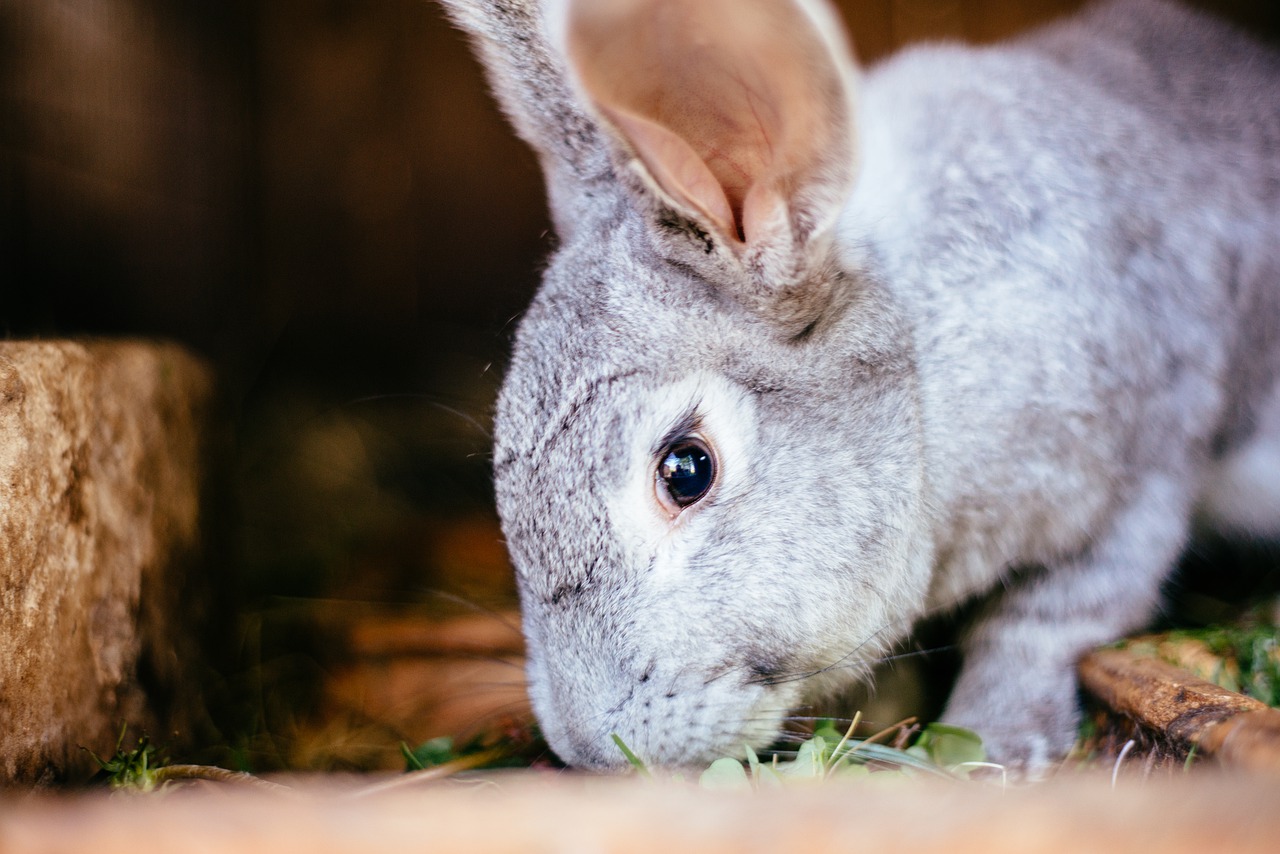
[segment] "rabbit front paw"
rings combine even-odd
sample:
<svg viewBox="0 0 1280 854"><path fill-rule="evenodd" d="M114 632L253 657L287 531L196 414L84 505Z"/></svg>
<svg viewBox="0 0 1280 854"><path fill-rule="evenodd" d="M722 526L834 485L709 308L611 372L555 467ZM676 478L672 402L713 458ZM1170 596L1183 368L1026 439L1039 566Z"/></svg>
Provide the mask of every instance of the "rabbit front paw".
<svg viewBox="0 0 1280 854"><path fill-rule="evenodd" d="M966 687L962 676L943 717L944 721L975 731L982 739L988 761L1002 766L1011 779L1027 781L1041 779L1049 775L1071 749L1076 740L1081 718L1074 681L1052 686L1045 682L1029 693L1024 693L1029 686L1010 684L993 691L973 692Z"/></svg>

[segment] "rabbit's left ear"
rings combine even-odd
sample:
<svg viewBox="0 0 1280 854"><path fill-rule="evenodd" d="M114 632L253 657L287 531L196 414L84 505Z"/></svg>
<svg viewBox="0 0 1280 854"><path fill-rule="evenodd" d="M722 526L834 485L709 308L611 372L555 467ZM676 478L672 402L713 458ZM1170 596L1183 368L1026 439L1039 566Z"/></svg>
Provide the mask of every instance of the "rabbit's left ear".
<svg viewBox="0 0 1280 854"><path fill-rule="evenodd" d="M562 0L557 14L563 48L581 90L643 174L649 193L709 231L749 269L789 278L806 266L809 243L831 227L852 186L855 169L853 64L836 15L820 0Z"/></svg>

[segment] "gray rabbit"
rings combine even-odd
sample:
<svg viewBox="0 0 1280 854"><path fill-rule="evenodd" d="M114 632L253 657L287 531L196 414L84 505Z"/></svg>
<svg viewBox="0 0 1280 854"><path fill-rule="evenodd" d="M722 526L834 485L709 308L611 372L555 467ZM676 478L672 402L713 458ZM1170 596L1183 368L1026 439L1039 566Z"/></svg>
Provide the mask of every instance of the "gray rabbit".
<svg viewBox="0 0 1280 854"><path fill-rule="evenodd" d="M543 165L559 243L520 329L496 413L494 467L497 501L522 596L531 700L550 745L569 764L605 768L625 764L612 733L654 765L692 765L773 741L788 711L858 680L929 612L1001 590L963 638L964 664L943 719L979 730L995 760L1035 773L1070 748L1079 716L1073 666L1081 652L1141 627L1157 612L1160 589L1197 523L1256 537L1280 532L1280 56L1221 22L1160 0L1117 0L999 47L921 46L859 73L833 9L816 0L443 0L455 21L471 34L498 98Z"/></svg>

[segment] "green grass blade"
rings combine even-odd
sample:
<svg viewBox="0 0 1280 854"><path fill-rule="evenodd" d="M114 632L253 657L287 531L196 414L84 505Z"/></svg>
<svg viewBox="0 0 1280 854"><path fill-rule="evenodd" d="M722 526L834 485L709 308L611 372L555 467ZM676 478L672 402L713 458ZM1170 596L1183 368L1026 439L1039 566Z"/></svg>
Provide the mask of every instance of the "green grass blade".
<svg viewBox="0 0 1280 854"><path fill-rule="evenodd" d="M616 733L612 733L611 737L631 765L642 775L646 777L652 776L644 762L636 755Z"/></svg>

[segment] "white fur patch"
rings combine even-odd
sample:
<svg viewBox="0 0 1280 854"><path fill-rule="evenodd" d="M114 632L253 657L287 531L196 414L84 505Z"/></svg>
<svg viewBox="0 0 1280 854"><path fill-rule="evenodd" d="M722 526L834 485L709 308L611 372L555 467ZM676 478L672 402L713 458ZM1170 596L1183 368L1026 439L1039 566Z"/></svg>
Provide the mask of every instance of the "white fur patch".
<svg viewBox="0 0 1280 854"><path fill-rule="evenodd" d="M608 500L609 517L627 553L646 556L652 563L655 581L666 582L683 576L691 548L698 540L698 531L711 522L715 506L743 493L749 486L750 459L756 443L756 412L752 398L746 390L715 374L695 373L675 383L652 389L644 413L631 438L630 459L621 490ZM657 500L657 463L653 451L658 442L692 413L699 425L693 433L712 448L717 463L716 482L707 498L685 508L673 519Z"/></svg>

